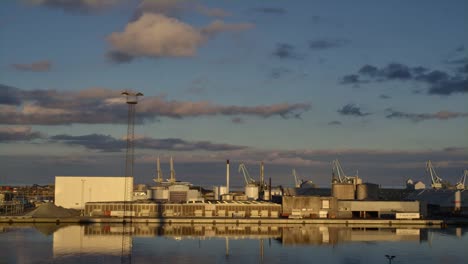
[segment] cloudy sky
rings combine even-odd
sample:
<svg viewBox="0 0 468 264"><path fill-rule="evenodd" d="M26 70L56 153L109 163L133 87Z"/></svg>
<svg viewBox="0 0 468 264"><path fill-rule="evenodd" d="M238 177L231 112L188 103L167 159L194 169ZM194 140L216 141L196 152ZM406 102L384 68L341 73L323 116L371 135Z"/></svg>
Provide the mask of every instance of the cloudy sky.
<svg viewBox="0 0 468 264"><path fill-rule="evenodd" d="M430 183L424 165L431 158L442 178L456 182L468 164L468 70L467 1L342 1L338 2L301 0L288 1L92 0L6 0L0 5L0 184L53 183L55 175L124 175L127 107L120 93L125 90L142 92L136 115L136 182L149 183L154 176L155 158L161 156L166 176L169 156L174 156L178 179L208 186L223 183L225 158L233 161L234 185L241 185L242 179L237 170L238 162L245 162L253 177L258 177L259 162L264 161L266 177L272 177L273 184L294 185L290 170L295 168L302 178L313 180L323 187L330 184L332 159L339 158L347 174L359 174L365 181L390 186L403 185L407 177Z"/></svg>

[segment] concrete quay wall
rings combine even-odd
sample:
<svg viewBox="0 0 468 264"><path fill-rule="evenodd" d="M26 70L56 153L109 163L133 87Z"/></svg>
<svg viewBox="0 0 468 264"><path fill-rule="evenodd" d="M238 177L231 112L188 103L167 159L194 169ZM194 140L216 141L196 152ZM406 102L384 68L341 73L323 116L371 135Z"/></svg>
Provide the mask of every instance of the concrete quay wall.
<svg viewBox="0 0 468 264"><path fill-rule="evenodd" d="M136 218L98 217L82 217L60 218L36 218L20 216L12 216L10 217L0 217L0 223L54 223L58 224L63 223L83 224L100 223L129 223L144 224L148 223L165 224L210 225L273 225L306 225L310 224L331 225L358 226L386 226L442 226L447 224L444 220L429 220L425 219L409 220L383 219L293 219L279 218L275 219L269 218L146 218L140 217Z"/></svg>

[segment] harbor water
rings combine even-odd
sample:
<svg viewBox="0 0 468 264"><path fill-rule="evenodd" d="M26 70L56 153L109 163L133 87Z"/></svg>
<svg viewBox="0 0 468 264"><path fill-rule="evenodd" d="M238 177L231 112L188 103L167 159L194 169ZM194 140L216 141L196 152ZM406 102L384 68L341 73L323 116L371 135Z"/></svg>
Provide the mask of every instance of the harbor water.
<svg viewBox="0 0 468 264"><path fill-rule="evenodd" d="M468 258L468 229L464 227L435 228L393 227L375 228L338 226L334 225L291 225L287 226L247 225L163 225L141 224L128 225L110 224L76 225L38 224L2 224L0 228L0 263L205 263L347 263L351 264L364 263L425 263L464 263Z"/></svg>

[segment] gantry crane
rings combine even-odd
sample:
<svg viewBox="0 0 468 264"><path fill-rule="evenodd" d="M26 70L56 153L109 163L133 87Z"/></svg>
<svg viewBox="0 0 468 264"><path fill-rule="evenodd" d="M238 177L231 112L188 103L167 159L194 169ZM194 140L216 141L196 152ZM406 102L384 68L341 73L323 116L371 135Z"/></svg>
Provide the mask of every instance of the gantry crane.
<svg viewBox="0 0 468 264"><path fill-rule="evenodd" d="M426 172L430 174L431 178L431 187L434 189L442 189L444 186L442 178L439 177L436 172L432 164L431 160L428 160L426 164Z"/></svg>
<svg viewBox="0 0 468 264"><path fill-rule="evenodd" d="M465 185L466 178L468 177L468 169L465 169L463 174L459 181L457 182L456 187L457 190L465 190L466 186Z"/></svg>

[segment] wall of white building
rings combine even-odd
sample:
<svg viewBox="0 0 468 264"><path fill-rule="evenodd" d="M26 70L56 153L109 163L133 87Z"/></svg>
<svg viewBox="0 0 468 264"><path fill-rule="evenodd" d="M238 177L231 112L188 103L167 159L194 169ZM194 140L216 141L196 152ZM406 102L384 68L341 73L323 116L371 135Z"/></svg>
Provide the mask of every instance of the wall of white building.
<svg viewBox="0 0 468 264"><path fill-rule="evenodd" d="M119 201L131 201L133 194L133 177L96 177L74 176L56 176L55 181L55 205L65 207L63 208L84 209L85 203L90 202ZM126 191L128 195L124 195Z"/></svg>

